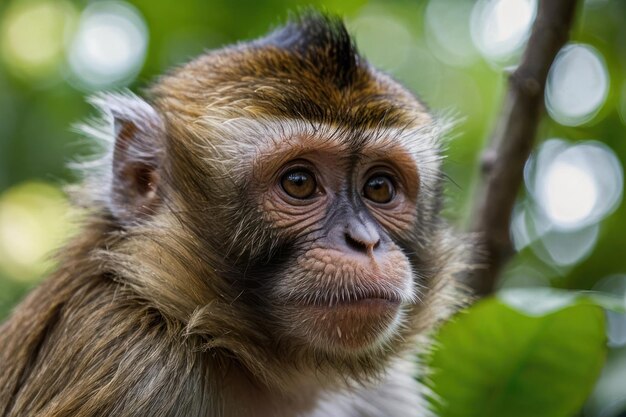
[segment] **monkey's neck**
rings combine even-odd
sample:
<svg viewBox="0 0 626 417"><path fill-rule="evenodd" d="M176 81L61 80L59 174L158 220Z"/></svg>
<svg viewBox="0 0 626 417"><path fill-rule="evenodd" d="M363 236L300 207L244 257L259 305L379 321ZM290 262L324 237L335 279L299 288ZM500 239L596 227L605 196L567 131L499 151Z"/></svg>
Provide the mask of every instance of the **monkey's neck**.
<svg viewBox="0 0 626 417"><path fill-rule="evenodd" d="M299 385L299 389L286 392L265 386L247 371L236 364L229 369L224 379L218 382L221 393L220 397L223 398L223 409L225 417L283 417L308 416L316 406L322 393L319 386L310 381L303 380Z"/></svg>

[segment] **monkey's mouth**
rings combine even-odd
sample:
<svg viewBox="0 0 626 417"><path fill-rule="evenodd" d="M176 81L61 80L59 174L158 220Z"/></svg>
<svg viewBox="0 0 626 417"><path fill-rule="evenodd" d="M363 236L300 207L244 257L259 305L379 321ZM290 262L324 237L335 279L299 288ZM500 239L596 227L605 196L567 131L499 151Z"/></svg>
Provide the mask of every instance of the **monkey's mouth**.
<svg viewBox="0 0 626 417"><path fill-rule="evenodd" d="M342 294L333 294L320 297L318 293L302 299L294 300L294 303L304 307L324 308L328 309L349 307L360 308L388 308L399 307L405 300L400 295L390 291L351 291L348 295Z"/></svg>
<svg viewBox="0 0 626 417"><path fill-rule="evenodd" d="M370 321L372 323L379 321L388 321L397 315L406 301L400 295L392 293L381 293L373 292L369 293L352 294L343 298L335 296L331 296L323 298L318 297L308 301L298 303L298 308L310 311L312 315L325 321L331 322L350 324L350 323Z"/></svg>

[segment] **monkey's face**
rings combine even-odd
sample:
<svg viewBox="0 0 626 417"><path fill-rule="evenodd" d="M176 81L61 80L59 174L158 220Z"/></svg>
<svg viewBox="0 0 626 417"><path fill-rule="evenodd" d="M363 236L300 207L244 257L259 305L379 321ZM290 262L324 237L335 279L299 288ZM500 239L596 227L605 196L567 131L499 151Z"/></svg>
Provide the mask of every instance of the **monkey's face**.
<svg viewBox="0 0 626 417"><path fill-rule="evenodd" d="M190 291L189 314L207 321L215 320L214 310L225 311L238 322L237 327L224 320L206 330L214 346L261 346L265 359L291 354L292 364L309 357L316 366L325 361L335 368L370 371L385 362L367 359L389 357L405 348L415 335L431 327L435 313L430 315L433 290L444 258L438 214L441 200L440 125L413 95L390 78L374 70L358 53L343 24L317 18L290 25L255 42L205 55L161 80L152 90L159 113L165 115L166 141L162 198L172 218L165 224L184 224L183 230L173 229L171 235L180 235L172 253L179 253L178 242L187 242L197 262L184 262L180 269L192 271L186 281L204 280L206 291ZM192 288L202 288L202 281Z"/></svg>
<svg viewBox="0 0 626 417"><path fill-rule="evenodd" d="M272 231L276 244L289 254L287 260L277 264L270 277L266 277L269 301L283 337L295 338L314 348L340 353L358 352L381 346L395 336L403 324L405 309L416 302L416 291L411 264L402 247L410 247L415 226L419 191L419 175L414 157L399 143L384 137L375 140L366 133L339 140L330 138L331 130L316 132L301 132L255 158L252 193L267 226ZM268 263L276 262L270 257Z"/></svg>

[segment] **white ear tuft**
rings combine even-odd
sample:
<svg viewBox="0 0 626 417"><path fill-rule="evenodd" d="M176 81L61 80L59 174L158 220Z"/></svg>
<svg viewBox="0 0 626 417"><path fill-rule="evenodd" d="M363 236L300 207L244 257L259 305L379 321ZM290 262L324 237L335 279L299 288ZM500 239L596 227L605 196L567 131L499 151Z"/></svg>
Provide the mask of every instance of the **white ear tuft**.
<svg viewBox="0 0 626 417"><path fill-rule="evenodd" d="M139 97L129 92L122 93L102 93L90 98L89 102L100 110L104 123L81 125L80 130L88 135L96 138L105 143L105 155L99 160L81 164L87 170L86 187L95 188L98 193L92 199L104 203L115 217L123 223L131 222L154 211L158 203L158 186L164 151L165 128L161 117L152 106Z"/></svg>

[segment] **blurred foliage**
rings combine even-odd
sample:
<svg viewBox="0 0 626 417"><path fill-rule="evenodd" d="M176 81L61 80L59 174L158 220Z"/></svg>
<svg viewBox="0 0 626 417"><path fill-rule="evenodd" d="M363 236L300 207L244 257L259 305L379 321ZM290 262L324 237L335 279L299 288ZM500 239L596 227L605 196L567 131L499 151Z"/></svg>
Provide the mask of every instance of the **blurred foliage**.
<svg viewBox="0 0 626 417"><path fill-rule="evenodd" d="M522 417L526 416L565 417L574 415L586 400L604 363L606 353L605 318L601 305L614 307L611 300L583 296L575 293L520 289L504 292L500 298L490 297L479 302L450 322L445 324L437 335L436 342L440 348L435 350L427 362L435 371L428 382L440 401L436 401L438 415L442 417ZM623 311L623 305L619 302L617 308Z"/></svg>
<svg viewBox="0 0 626 417"><path fill-rule="evenodd" d="M58 191L63 184L77 180L66 164L74 157L91 154L93 145L73 132L71 126L95 113L83 98L97 89L129 88L141 92L156 76L206 50L261 35L284 20L288 12L311 4L345 16L363 54L377 66L390 73L418 94L436 113L458 120L452 132L445 169L448 176L446 215L462 229L469 215L478 155L498 115L506 82L507 67L518 61L524 34L505 32L528 17L522 0L430 0L355 0L299 1L278 0L148 1L11 0L0 2L0 319L52 265L44 259L70 231L66 202ZM616 159L620 176L626 157L626 2L619 0L588 0L581 3L571 42L590 48L591 61L577 63L582 72L554 75L568 87L554 93L578 109L597 99L598 105L588 110L583 121L567 122L554 107L543 119L539 131L539 141L560 138L573 145L595 140L607 145L604 159L586 165L586 171L574 160L568 168L584 181L578 184L559 177L553 182L575 196L579 185L587 184L586 194L562 205L573 207L594 198L588 213L573 211L580 224L566 228L555 227L556 219L545 216L545 196L530 187L531 168L519 201L521 231L513 232L520 252L507 269L502 280L502 287L536 286L569 289L597 289L623 297L626 292L626 258L622 252L626 227L626 207L621 203L623 178L611 178L612 189L607 189L607 178L593 177L601 163ZM573 343L598 348L597 330L604 327L595 307L573 305L553 315L530 319L492 300L476 306L474 311L445 328L439 338L444 347L436 360L444 370L454 344L469 349L458 353L478 364L502 343L502 349L526 328L535 328L548 318L563 326L542 334L536 343L552 349L550 354L564 351L563 361L572 364L571 372L598 358L598 350L588 353L566 350ZM608 365L584 413L590 416L616 417L626 409L626 396L618 388L626 384L626 361L623 347L626 324L623 315L611 315L606 329L615 332ZM127 32L107 32L102 51L94 51L86 15L110 6L126 12ZM617 204L606 209L591 223L583 225L584 216L590 217L610 191ZM112 81L96 86L87 75L107 70L120 71ZM532 374L524 386L550 391L552 381ZM520 44L501 55L502 44L484 44L498 37L484 30ZM474 336L447 344L445 339L474 329ZM593 382L591 365L580 383L582 388ZM117 54L119 67L110 66L107 51ZM142 41L124 45L124 34ZM99 25L98 30L110 30L110 19ZM582 340L585 329L594 334L593 340ZM578 84L592 90L575 95ZM493 4L505 5L493 14L488 13ZM136 59L124 74L124 60ZM567 373L555 368L553 374L565 379ZM504 19L498 27L491 28L495 17ZM508 380L504 370L493 377ZM539 362L537 366L549 368L549 364ZM147 50L136 47L144 41ZM492 415L522 415L502 412ZM526 388L515 395L526 395Z"/></svg>

